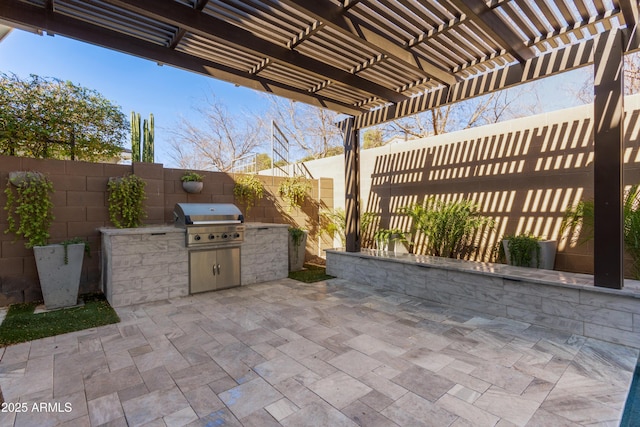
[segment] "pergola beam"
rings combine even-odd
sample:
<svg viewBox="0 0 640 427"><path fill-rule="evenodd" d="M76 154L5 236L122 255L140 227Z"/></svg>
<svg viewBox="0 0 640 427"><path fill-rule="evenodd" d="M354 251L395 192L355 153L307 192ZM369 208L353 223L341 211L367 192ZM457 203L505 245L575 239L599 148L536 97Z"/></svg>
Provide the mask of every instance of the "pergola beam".
<svg viewBox="0 0 640 427"><path fill-rule="evenodd" d="M498 15L496 15L493 9L487 6L485 0L450 0L457 7L466 15L477 18L475 21L479 27L497 41L519 61L524 62L535 57L535 52L525 45L520 36L512 30L509 24L504 22Z"/></svg>
<svg viewBox="0 0 640 427"><path fill-rule="evenodd" d="M395 91L371 81L329 65L323 62L304 55L294 50L288 49L254 35L250 32L207 14L180 4L172 0L103 0L104 2L152 19L179 27L209 39L219 39L232 43L242 49L301 70L309 70L329 80L337 81L372 94L380 98L393 102L401 102L407 98Z"/></svg>
<svg viewBox="0 0 640 427"><path fill-rule="evenodd" d="M593 64L594 59L593 54L594 41L591 39L579 44L572 45L534 58L522 64L517 63L458 83L450 88L444 87L410 99L399 104L386 106L377 110L368 112L356 117L355 125L356 129L366 128L442 106L487 94L496 91L564 72L581 67ZM626 53L640 49L638 42L626 46ZM623 28L620 32L628 39L628 30Z"/></svg>
<svg viewBox="0 0 640 427"><path fill-rule="evenodd" d="M3 0L0 4L0 15L10 21L25 25L54 34L59 34L111 49L190 71L261 91L266 92L296 100L320 107L327 108L347 114L362 114L365 110L348 104L342 103L311 93L306 90L296 89L269 79L263 78L212 62L208 61L155 44L100 27L90 25L78 20L62 15L48 12L43 8L35 6L15 0Z"/></svg>
<svg viewBox="0 0 640 427"><path fill-rule="evenodd" d="M446 85L454 84L457 80L450 71L438 67L429 60L396 44L365 23L353 18L348 17L344 13L347 9L326 0L282 0L282 2L295 9L310 16L337 31L351 37L356 36L363 42L373 49L404 64L410 69L424 74Z"/></svg>

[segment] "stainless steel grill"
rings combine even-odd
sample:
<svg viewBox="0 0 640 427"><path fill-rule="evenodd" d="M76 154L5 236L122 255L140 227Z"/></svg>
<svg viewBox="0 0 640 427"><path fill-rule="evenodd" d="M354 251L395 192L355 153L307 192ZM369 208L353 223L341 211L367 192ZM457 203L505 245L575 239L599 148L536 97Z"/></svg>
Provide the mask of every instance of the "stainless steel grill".
<svg viewBox="0 0 640 427"><path fill-rule="evenodd" d="M174 214L175 225L186 229L186 244L187 248L236 244L243 243L245 229L243 216L239 208L232 204L198 203L180 203L175 205Z"/></svg>
<svg viewBox="0 0 640 427"><path fill-rule="evenodd" d="M175 205L174 214L175 226L186 228L186 246L189 250L189 279L190 293L196 293L233 287L241 285L240 264L240 246L244 239L245 226L243 225L244 219L240 210L234 204L221 204L181 203Z"/></svg>

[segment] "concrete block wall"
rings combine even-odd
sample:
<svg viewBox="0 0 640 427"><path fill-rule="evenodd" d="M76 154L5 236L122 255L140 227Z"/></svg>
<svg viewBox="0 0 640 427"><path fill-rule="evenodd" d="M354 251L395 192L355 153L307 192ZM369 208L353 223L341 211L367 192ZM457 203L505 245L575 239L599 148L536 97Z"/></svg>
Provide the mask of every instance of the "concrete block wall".
<svg viewBox="0 0 640 427"><path fill-rule="evenodd" d="M637 348L640 348L640 282L630 281L624 290L613 290L593 287L592 277L584 275L505 266L498 264L483 264L445 258L383 255L327 251L327 273L336 277L382 289L386 289L453 307L468 309L491 317L502 317Z"/></svg>
<svg viewBox="0 0 640 427"><path fill-rule="evenodd" d="M582 199L593 199L593 104L429 137L400 142L361 151L361 211L378 213L381 219L368 232L370 238L377 227L409 229L409 220L403 215L396 214L400 207L434 196L446 200L466 198L478 202L483 213L495 220L496 226L479 244L481 250L474 260L491 261L500 238L506 234L528 232L544 238L559 241L555 269L570 272L593 273L593 240L580 244L559 232L566 208ZM640 140L637 135L640 122L640 95L625 96L625 116L624 179L627 185L640 183ZM344 156L336 156L304 163L313 175L334 178L335 207L344 207Z"/></svg>
<svg viewBox="0 0 640 427"><path fill-rule="evenodd" d="M146 180L145 225L172 224L174 204L180 202L200 202L235 203L233 194L234 176L224 173L199 171L204 177L204 191L200 194L194 195L184 192L180 178L185 170L164 168L162 164L136 163L132 165L121 165L72 161L34 159L0 155L0 181L3 190L10 171L36 171L44 173L52 180L55 191L52 197L54 206L53 212L55 219L51 228L51 243L59 242L72 237L86 238L90 244L92 256L84 259L80 293L99 291L101 249L99 228L113 225L109 222L107 183L110 177L120 177L133 173ZM306 228L313 232L307 246L309 256L317 254L324 248L329 247L329 243L321 241L317 224L320 209L333 207L332 179L312 180L313 190L302 208L289 211L277 195L277 188L282 178L261 177L266 185L266 197L246 215L247 221L256 221L295 225ZM25 248L22 240L15 241L15 236L3 233L7 227L7 217L2 209L7 201L4 192L0 192L0 307L15 303L42 299L33 252Z"/></svg>

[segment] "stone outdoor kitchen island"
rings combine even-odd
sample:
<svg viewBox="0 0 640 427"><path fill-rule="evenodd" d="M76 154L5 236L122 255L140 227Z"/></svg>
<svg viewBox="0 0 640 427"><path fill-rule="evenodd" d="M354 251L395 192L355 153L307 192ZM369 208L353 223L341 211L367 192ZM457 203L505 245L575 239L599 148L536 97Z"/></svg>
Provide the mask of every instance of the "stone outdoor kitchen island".
<svg viewBox="0 0 640 427"><path fill-rule="evenodd" d="M185 229L170 225L123 229L101 228L102 240L102 290L112 306L119 307L189 295L189 254L185 244ZM288 274L288 225L284 224L246 223L245 240L241 247L240 267L241 273L241 286L285 278Z"/></svg>

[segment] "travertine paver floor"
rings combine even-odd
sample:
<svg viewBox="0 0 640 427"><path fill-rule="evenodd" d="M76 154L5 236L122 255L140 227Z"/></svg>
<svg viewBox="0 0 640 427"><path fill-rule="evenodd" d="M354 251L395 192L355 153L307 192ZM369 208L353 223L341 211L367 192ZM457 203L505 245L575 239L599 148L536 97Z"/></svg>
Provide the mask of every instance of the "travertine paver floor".
<svg viewBox="0 0 640 427"><path fill-rule="evenodd" d="M122 323L12 346L2 350L0 384L10 412L0 412L0 426L249 426L481 426L535 426L618 425L639 351L633 349L500 318L492 318L425 302L421 300L336 279L314 285L285 280L118 309Z"/></svg>

